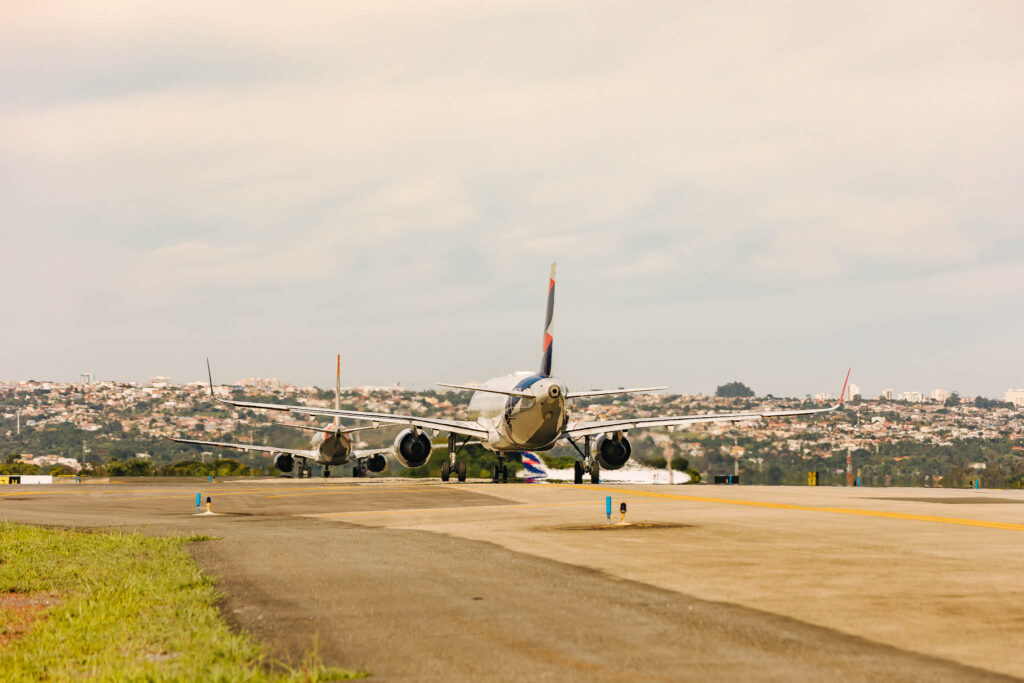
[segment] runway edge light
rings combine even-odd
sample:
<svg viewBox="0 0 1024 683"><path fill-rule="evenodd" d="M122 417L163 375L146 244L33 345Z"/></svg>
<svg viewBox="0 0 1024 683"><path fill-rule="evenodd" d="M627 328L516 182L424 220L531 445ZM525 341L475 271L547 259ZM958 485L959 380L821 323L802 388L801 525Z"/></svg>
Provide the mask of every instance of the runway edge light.
<svg viewBox="0 0 1024 683"><path fill-rule="evenodd" d="M201 493L197 492L196 497L196 514L199 514L201 509Z"/></svg>
<svg viewBox="0 0 1024 683"><path fill-rule="evenodd" d="M610 523L611 518L612 506L612 500L611 496L607 496L605 502L606 503L605 508L607 521Z"/></svg>

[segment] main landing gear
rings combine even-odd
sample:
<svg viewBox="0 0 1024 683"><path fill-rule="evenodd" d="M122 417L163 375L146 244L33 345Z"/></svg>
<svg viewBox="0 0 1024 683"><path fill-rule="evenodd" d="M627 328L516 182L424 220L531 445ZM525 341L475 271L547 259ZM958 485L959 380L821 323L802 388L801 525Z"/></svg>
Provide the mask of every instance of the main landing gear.
<svg viewBox="0 0 1024 683"><path fill-rule="evenodd" d="M360 462L353 466L352 476L353 478L368 477L368 468L364 462Z"/></svg>
<svg viewBox="0 0 1024 683"><path fill-rule="evenodd" d="M312 469L300 463L299 463L297 467L296 473L295 477L299 479L306 478L310 478L312 475Z"/></svg>
<svg viewBox="0 0 1024 683"><path fill-rule="evenodd" d="M584 475L589 472L592 484L600 484L600 465L596 458L593 457L591 450L591 436L584 436L584 447L581 451L576 442L571 439L568 440L582 457L582 461L578 460L574 463L574 484L583 484Z"/></svg>
<svg viewBox="0 0 1024 683"><path fill-rule="evenodd" d="M455 433L449 433L448 438L448 444L449 458L441 462L441 478L443 482L449 481L452 473L455 473L458 481L464 483L467 475L467 464L465 458L457 459L457 455L468 442L470 437L467 437L459 444Z"/></svg>
<svg viewBox="0 0 1024 683"><path fill-rule="evenodd" d="M323 471L323 476L324 478L328 478L331 476L330 467L329 465L325 465Z"/></svg>

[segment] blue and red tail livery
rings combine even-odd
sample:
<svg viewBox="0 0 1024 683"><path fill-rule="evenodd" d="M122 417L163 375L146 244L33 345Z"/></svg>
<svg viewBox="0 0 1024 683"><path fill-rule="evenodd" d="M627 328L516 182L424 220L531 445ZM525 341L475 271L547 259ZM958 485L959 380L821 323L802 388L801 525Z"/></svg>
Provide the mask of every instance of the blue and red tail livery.
<svg viewBox="0 0 1024 683"><path fill-rule="evenodd" d="M550 274L548 292L544 333L542 352L542 359L539 374L543 377L550 377L552 372L553 320L554 297L555 291L555 278L556 264L552 262Z"/></svg>
<svg viewBox="0 0 1024 683"><path fill-rule="evenodd" d="M525 479L527 483L532 483L547 480L547 468L536 453L528 451L522 451L521 456L525 471Z"/></svg>

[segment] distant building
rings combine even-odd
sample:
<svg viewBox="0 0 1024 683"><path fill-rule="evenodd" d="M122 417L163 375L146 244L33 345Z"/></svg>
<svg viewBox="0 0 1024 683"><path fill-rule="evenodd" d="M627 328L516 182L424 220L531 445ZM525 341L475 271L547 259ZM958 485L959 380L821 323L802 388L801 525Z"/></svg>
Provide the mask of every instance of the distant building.
<svg viewBox="0 0 1024 683"><path fill-rule="evenodd" d="M894 390L891 388L886 388L881 392L880 398L887 400L893 400L894 394Z"/></svg>
<svg viewBox="0 0 1024 683"><path fill-rule="evenodd" d="M273 390L280 389L282 385L278 378L271 378L252 377L239 380L235 383L241 386L255 388L261 390Z"/></svg>
<svg viewBox="0 0 1024 683"><path fill-rule="evenodd" d="M1024 389L1011 390L1007 390L1004 396L1004 401L1012 403L1016 408L1024 407Z"/></svg>
<svg viewBox="0 0 1024 683"><path fill-rule="evenodd" d="M858 385L852 383L848 385L847 391L846 400L851 401L855 398L861 396L861 391Z"/></svg>
<svg viewBox="0 0 1024 683"><path fill-rule="evenodd" d="M171 386L171 378L164 376L154 376L149 379L148 383L151 387L164 388Z"/></svg>
<svg viewBox="0 0 1024 683"><path fill-rule="evenodd" d="M923 402L924 396L920 392L914 391L908 392L902 392L897 396L897 400L901 401L905 401L913 403L918 403Z"/></svg>
<svg viewBox="0 0 1024 683"><path fill-rule="evenodd" d="M46 468L61 465L68 467L72 471L77 472L81 470L82 466L78 460L72 458L54 455L40 455L36 456L22 456L17 460L22 463L38 466L42 468Z"/></svg>
<svg viewBox="0 0 1024 683"><path fill-rule="evenodd" d="M944 403L950 396L950 392L946 391L947 390L941 388L937 388L931 392L930 397L931 399L940 403Z"/></svg>

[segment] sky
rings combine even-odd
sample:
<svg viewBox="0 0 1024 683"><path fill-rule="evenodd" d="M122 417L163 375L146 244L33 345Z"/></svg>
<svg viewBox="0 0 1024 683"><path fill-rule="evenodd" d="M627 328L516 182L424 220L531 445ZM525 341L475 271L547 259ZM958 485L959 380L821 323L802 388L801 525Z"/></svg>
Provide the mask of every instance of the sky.
<svg viewBox="0 0 1024 683"><path fill-rule="evenodd" d="M1024 58L1024 4L1017 2L470 2L274 3L97 1L4 4L0 9L0 280L4 293L0 379L75 380L87 370L101 379L203 379L207 355L220 382L254 375L330 387L339 351L345 384L465 382L538 366L549 263L558 261L553 370L573 388L663 385L678 393L708 392L733 379L774 395L838 394L847 367L865 395L937 388L996 397L1023 384L1021 293L1024 289Z"/></svg>

